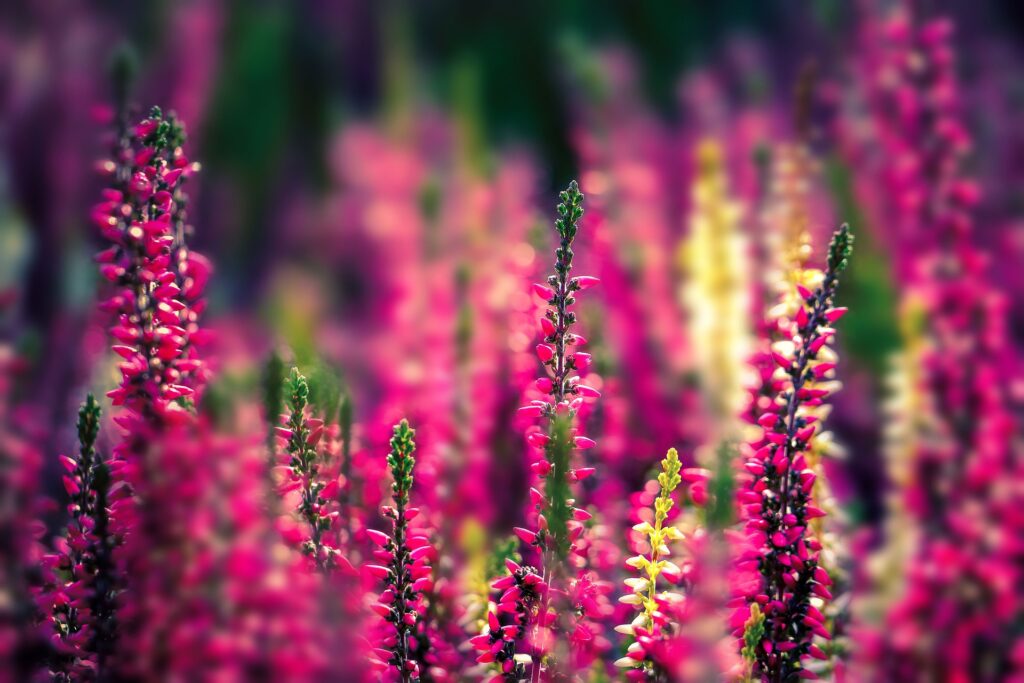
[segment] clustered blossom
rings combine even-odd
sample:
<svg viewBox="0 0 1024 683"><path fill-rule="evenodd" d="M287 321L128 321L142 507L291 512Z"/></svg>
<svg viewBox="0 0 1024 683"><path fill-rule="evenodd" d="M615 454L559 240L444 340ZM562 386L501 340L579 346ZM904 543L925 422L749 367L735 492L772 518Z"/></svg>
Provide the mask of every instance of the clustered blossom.
<svg viewBox="0 0 1024 683"><path fill-rule="evenodd" d="M835 363L818 360L818 354L836 332L832 326L846 311L833 305L839 274L845 269L853 240L845 224L832 239L824 279L814 291L801 287L800 294L804 301L793 318L790 342L776 345L772 355L781 372L774 380L775 398L758 421L764 431L761 439L753 442L744 467L750 475L737 494L744 516L749 549L739 561L754 574L738 584L739 602L732 624L749 660L752 674L765 682L818 677L803 661L808 657L823 659L827 656L813 641L816 636L829 639L820 607L830 597L831 577L817 562L821 546L807 529L812 520L823 515L812 497L816 475L808 466L805 454L818 427L816 419L806 413L807 408L821 404L829 393L828 389L808 387L808 382L830 375Z"/></svg>
<svg viewBox="0 0 1024 683"><path fill-rule="evenodd" d="M887 528L888 574L873 577L878 584L890 583L880 619L866 619L859 637L863 644L856 665L862 675L894 679L918 676L964 680L1019 677L1024 671L1019 593L1024 555L1017 539L1021 538L1021 457L1013 435L1019 430L1019 404L1008 385L1019 360L1007 337L1007 298L991 280L989 258L977 248L974 219L982 199L979 184L965 172L965 161L975 145L968 132L951 41L954 26L948 18L922 18L901 4L866 25L863 63L872 131L881 143L872 174L864 173L863 199L895 248L895 274L903 288L902 313L908 321L897 379L901 391L892 397L887 436L890 472L897 489L890 512L894 523ZM887 186L884 195L866 192L871 183Z"/></svg>
<svg viewBox="0 0 1024 683"><path fill-rule="evenodd" d="M658 639L671 632L670 616L673 603L679 602L682 597L670 591L658 593L657 584L659 576L664 576L672 585L679 581L681 570L668 558L672 556L667 542L682 540L682 534L674 525L664 526L669 513L675 504L672 494L681 482L681 465L676 449L670 449L662 462L662 470L657 479L660 491L654 502L654 524L644 521L634 526L633 530L645 536L650 548L649 554L638 554L627 560L627 564L642 576L625 579L625 583L631 592L620 598L620 602L642 608L631 623L616 627L617 631L635 639L628 649L627 655L616 662L617 666L632 670L626 675L632 680L641 680L655 675L656 664L650 653Z"/></svg>
<svg viewBox="0 0 1024 683"><path fill-rule="evenodd" d="M812 218L823 212L815 211L814 198L820 194L819 165L808 144L799 142L779 145L773 151L768 192L764 213L765 240L771 256L765 262L764 297L760 310L756 311L760 343L750 361L755 373L755 382L751 385L748 409L744 416L756 439L760 429L758 421L772 404L777 366L772 348L789 340L793 320L805 303L802 291L816 289L823 281L824 271L811 265L813 249ZM843 612L848 604L841 593L847 586L844 562L848 557L846 546L839 542L835 529L844 522L843 512L832 494L829 477L825 474L825 460L842 454L832 441L832 434L819 428L804 454L808 467L816 474L811 494L817 507L827 514L810 521L810 531L822 546L817 563L828 572L835 582L832 590L836 598L828 603L823 611L827 628L845 619ZM825 389L834 394L842 385L830 372L821 377L809 378L805 384L807 389ZM829 403L816 406L804 405L807 420L823 425L833 409ZM817 361L837 364L838 358L829 344L817 351ZM838 639L842 629L836 629L829 653L835 653L845 646L845 641ZM839 664L839 658L833 658L827 666Z"/></svg>
<svg viewBox="0 0 1024 683"><path fill-rule="evenodd" d="M115 315L118 323L109 331L118 343L111 348L125 360L120 366L122 386L108 393L115 406L127 406L134 418L152 422L181 423L186 412L178 399L191 399L206 375L196 347L206 340L196 321L205 306L201 296L210 272L208 261L186 248L182 184L196 169L182 152L185 131L173 116L167 118L155 107L149 117L121 135L113 157L98 164L101 172L110 176L111 186L103 192L103 202L94 207L92 219L111 246L97 255L101 275L117 289L101 308Z"/></svg>
<svg viewBox="0 0 1024 683"><path fill-rule="evenodd" d="M103 676L103 656L107 648L113 608L111 599L112 575L107 505L108 471L94 448L99 431L100 407L91 393L80 408L77 427L80 448L77 457L60 456L66 473L62 479L69 501L67 508L70 517L66 535L56 553L45 558L47 568L54 573L52 589L43 594L52 618L56 656L51 670L55 680L93 680Z"/></svg>
<svg viewBox="0 0 1024 683"><path fill-rule="evenodd" d="M481 653L476 660L480 663L497 662L500 672L493 680L498 681L505 680L516 681L523 680L527 674L527 663L517 656L516 644L525 638L533 611L547 585L531 566L523 566L511 559L505 559L505 565L508 573L492 582L490 588L501 593L495 609L487 611L487 631L471 639L470 644ZM502 614L511 615L511 623L503 625L499 619Z"/></svg>
<svg viewBox="0 0 1024 683"><path fill-rule="evenodd" d="M202 452L194 408L209 373L198 353L210 336L197 323L206 303L202 297L211 269L207 260L187 248L186 197L181 185L198 168L183 154L184 129L174 116L154 108L146 119L129 128L121 119L112 156L97 165L109 182L101 203L93 209L92 219L111 246L97 255L101 275L114 287L114 293L99 307L117 320L110 330L114 352L122 358L120 386L107 394L118 411L113 419L123 432L107 463L111 477L109 508L115 572L116 614L105 637L112 656L111 666L122 675L148 676L166 667L166 648L173 637L194 638L197 629L175 612L191 600L198 609L189 617L199 623L207 618L197 607L204 604L200 595L181 592L185 585L198 585L198 576L187 576L188 568L161 555L210 552L205 547L209 520L201 514L212 471ZM195 664L183 656L177 663L187 668Z"/></svg>
<svg viewBox="0 0 1024 683"><path fill-rule="evenodd" d="M531 490L531 500L537 511L536 528L517 527L515 531L519 539L535 550L540 564L540 581L533 580L539 595L522 645L528 646L528 668L504 664L514 658L515 647L503 651L502 667L511 666L513 670L505 672L510 680L527 673L534 682L541 677L545 657L553 657L546 668L579 666L587 646L595 637L586 621L597 613L601 588L585 574L571 575L574 565L584 565L583 550L577 543L591 514L575 505L570 484L592 475L594 468L572 466L572 451L592 448L596 442L580 433L576 417L585 400L601 396L598 390L581 382L580 374L589 370L591 355L578 350L587 340L569 330L576 322L576 313L568 309L576 302L575 294L599 283L593 276L571 276L574 253L572 247L583 212L583 196L574 180L559 196L555 225L560 241L555 253L555 273L543 284L533 284L533 292L548 305L540 322L542 341L535 349L546 373L534 383L543 397L518 410L526 418L542 420L543 428L528 430L527 439L531 446L543 452L545 457L530 466L543 485ZM490 661L498 657L486 651L477 661ZM555 643L554 634L563 634L567 642ZM555 644L572 648L553 654Z"/></svg>
<svg viewBox="0 0 1024 683"><path fill-rule="evenodd" d="M420 513L418 508L408 506L413 481L415 434L406 420L395 425L387 462L392 478L391 488L394 505L382 507L382 514L391 521L391 534L371 529L366 532L373 543L380 548L374 552L375 559L385 563L367 565L366 569L373 576L384 581L386 587L373 607L386 623L384 638L373 651L378 665L387 680L418 681L422 677L421 661L426 653L417 653L417 635L420 631L425 609L422 595L433 588L431 560L436 558L436 553L427 536L410 528L410 522Z"/></svg>
<svg viewBox="0 0 1024 683"><path fill-rule="evenodd" d="M286 441L287 473L285 480L279 490L282 496L296 490L299 495L297 511L308 526L309 536L301 542L302 552L311 559L319 571L328 571L339 566L351 571L351 565L337 547L333 547L329 533L339 513L334 509L339 492L339 483L337 478L326 481L321 477L318 446L326 433L323 419L308 417L309 387L307 379L294 367L287 381L288 406L290 411L286 426L276 428L276 435Z"/></svg>

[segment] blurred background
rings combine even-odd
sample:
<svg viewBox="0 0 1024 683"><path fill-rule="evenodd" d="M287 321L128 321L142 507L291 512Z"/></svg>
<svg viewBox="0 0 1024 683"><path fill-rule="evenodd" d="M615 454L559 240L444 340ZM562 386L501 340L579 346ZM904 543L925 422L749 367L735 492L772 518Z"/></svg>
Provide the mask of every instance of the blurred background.
<svg viewBox="0 0 1024 683"><path fill-rule="evenodd" d="M839 299L852 310L840 327L840 378L844 385L828 423L836 445L826 466L845 536L884 546L892 492L901 486L892 434L900 426L901 366L922 324L907 306L919 241L901 193L898 125L909 117L898 90L893 121L885 97L895 63L920 76L898 34L877 27L901 3L779 0L700 3L594 0L488 2L235 1L127 2L5 2L0 10L0 320L10 404L31 408L38 447L47 455L72 448L74 413L87 388L103 394L117 379L95 302L101 283L91 259L101 241L87 217L102 185L91 169L107 151L95 111L115 101L114 55L129 55L133 73L128 99L141 113L154 104L176 112L188 127L188 152L203 168L189 185L192 244L215 264L206 319L220 334L206 409L227 424L238 404L251 401L272 349L307 369L327 396L351 395L363 451L381 453L394 418L406 414L419 429L425 474L419 483L458 519L471 515L495 533L508 533L526 501L525 447L513 414L537 364L529 354L536 334L527 284L548 270L555 192L577 177L589 203L579 244L579 272L603 278L581 314L605 396L595 420L603 479L587 496L613 519L627 519L629 500L670 445L692 463L715 439L716 391L745 381L717 375L706 349L725 346L740 368L754 348L766 273L787 238L774 220L786 155L796 148L807 162L796 181L811 265L820 265L829 234L846 221L857 235L856 255ZM968 241L981 252L1008 357L1015 358L1024 337L1024 182L1024 7L1015 1L912 2L917 17L949 16L953 93L936 106L962 123L969 141L954 155L960 171L980 187ZM725 208L718 230L725 253L694 237L699 216ZM998 376L1015 406L1024 394L1015 359ZM47 460L39 473L39 491L59 496L58 464ZM700 307L721 291L740 298L710 312ZM911 149L918 139L920 120L906 128ZM737 325L697 325L734 315ZM967 335L986 332L968 320Z"/></svg>

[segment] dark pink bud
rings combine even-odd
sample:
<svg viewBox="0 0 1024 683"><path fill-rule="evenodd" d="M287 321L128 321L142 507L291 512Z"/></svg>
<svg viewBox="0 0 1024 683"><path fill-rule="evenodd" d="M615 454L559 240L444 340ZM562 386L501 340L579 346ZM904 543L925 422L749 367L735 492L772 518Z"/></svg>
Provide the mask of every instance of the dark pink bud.
<svg viewBox="0 0 1024 683"><path fill-rule="evenodd" d="M513 531L520 539L526 543L531 544L536 541L536 533L525 528L519 527L514 527Z"/></svg>
<svg viewBox="0 0 1024 683"><path fill-rule="evenodd" d="M574 437L574 444L577 449L584 450L592 448L596 445L595 441L587 437L582 436Z"/></svg>
<svg viewBox="0 0 1024 683"><path fill-rule="evenodd" d="M540 417L543 413L541 406L535 404L522 407L518 409L518 413L523 416L533 418Z"/></svg>
<svg viewBox="0 0 1024 683"><path fill-rule="evenodd" d="M384 579L388 578L391 574L389 568L379 565L366 565L366 571L375 578Z"/></svg>
<svg viewBox="0 0 1024 683"><path fill-rule="evenodd" d="M390 541L390 537L383 532L372 529L367 529L366 533L368 537L372 542L381 547L386 547Z"/></svg>
<svg viewBox="0 0 1024 683"><path fill-rule="evenodd" d="M532 287L533 292L539 297L546 301L550 300L554 297L555 293L551 288L541 284L535 283Z"/></svg>
<svg viewBox="0 0 1024 683"><path fill-rule="evenodd" d="M827 320L831 323L835 322L845 315L848 311L848 308L844 307L838 307L836 308L830 309L825 312L825 316Z"/></svg>
<svg viewBox="0 0 1024 683"><path fill-rule="evenodd" d="M530 445L536 448L544 448L550 440L549 436L540 432L532 432L527 436L527 440Z"/></svg>

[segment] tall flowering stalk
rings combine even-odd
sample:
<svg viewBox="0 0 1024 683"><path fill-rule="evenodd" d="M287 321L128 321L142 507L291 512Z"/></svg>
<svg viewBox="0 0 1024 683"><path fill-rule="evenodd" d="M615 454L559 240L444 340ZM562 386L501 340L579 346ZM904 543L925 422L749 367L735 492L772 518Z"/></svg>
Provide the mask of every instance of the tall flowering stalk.
<svg viewBox="0 0 1024 683"><path fill-rule="evenodd" d="M499 579L495 589L503 591L497 610L518 615L507 630L495 617L489 619L490 649L483 639L473 639L477 649L488 649L477 660L482 662L499 661L504 678L517 681L528 675L531 681L541 680L542 670L573 666L568 652L557 653L565 659L544 663L554 646L553 632L563 635L574 649L594 639L594 634L586 623L596 607L597 588L587 575L573 575L573 556L581 564L577 542L584 530L583 524L591 514L575 506L570 484L593 474L593 468L574 468L572 461L574 451L593 447L595 442L579 433L576 417L585 399L599 397L599 391L580 382L580 374L588 370L591 357L578 349L586 340L570 331L577 317L570 309L576 302L576 294L598 283L596 278L585 276L571 277L574 253L572 247L583 212L583 196L574 180L559 196L555 226L560 240L555 252L555 271L544 284L535 284L532 290L548 304L540 323L542 341L534 350L546 370L535 386L542 396L518 411L527 418L541 421L541 428L528 431L527 441L545 456L530 467L542 484L530 492L537 514L534 528L518 527L514 530L521 540L535 550L541 569L516 564L508 567L513 583ZM494 637L499 628L503 631L502 642ZM519 628L524 613L528 628Z"/></svg>
<svg viewBox="0 0 1024 683"><path fill-rule="evenodd" d="M747 254L748 248L740 223L743 213L743 206L730 196L721 148L714 141L704 141L697 150L697 173L694 184L690 234L679 248L679 262L688 277L682 296L689 313L688 326L708 409L714 425L713 440L736 439L737 421L744 399L745 360L750 352L750 332L748 322L749 291Z"/></svg>
<svg viewBox="0 0 1024 683"><path fill-rule="evenodd" d="M681 599L677 594L670 592L657 593L658 576L666 575L673 584L679 580L680 569L669 559L672 555L667 542L682 540L682 534L674 525L664 526L669 514L676 503L671 496L682 480L680 475L681 465L676 449L670 449L661 464L662 471L657 478L660 491L654 502L654 524L645 521L634 526L634 530L645 536L650 548L649 553L632 556L626 563L641 576L626 579L625 583L631 592L620 598L620 602L641 608L631 623L616 627L617 631L635 639L628 648L627 655L616 662L617 666L630 670L627 675L632 681L658 676L654 652L658 640L671 631L670 611L666 606Z"/></svg>
<svg viewBox="0 0 1024 683"><path fill-rule="evenodd" d="M394 429L387 461L392 477L391 491L394 505L382 507L382 514L391 521L391 534L369 529L368 536L379 548L374 555L386 564L366 566L370 574L384 581L386 586L373 609L384 619L386 635L374 652L387 680L418 681L421 675L421 666L415 651L415 637L424 609L422 594L432 588L430 560L434 551L427 537L412 530L409 523L419 514L419 508L409 507L415 461L415 432L403 419Z"/></svg>
<svg viewBox="0 0 1024 683"><path fill-rule="evenodd" d="M533 470L543 480L543 490L533 493L538 512L537 530L516 530L521 539L537 547L542 559L542 577L549 588L542 594L533 628L531 681L540 681L544 655L554 646L547 630L551 627L567 636L570 646L591 640L594 636L586 624L586 610L577 611L572 589L585 584L579 577L573 579L570 553L576 550L575 542L584 532L583 523L591 517L589 513L575 506L570 483L593 473L591 468L573 469L572 461L573 450L592 448L596 442L580 434L574 420L585 399L600 397L598 390L581 383L579 373L586 372L592 356L577 349L585 340L569 330L577 321L575 313L569 310L576 302L576 293L597 284L598 279L588 276L570 277L574 255L572 248L584 210L582 204L584 197L574 180L560 193L555 224L560 243L555 252L555 273L548 277L547 285L534 284L534 292L548 304L540 323L543 339L535 351L547 371L535 384L544 397L519 410L522 414L539 418L546 423L546 429L528 434L531 445L543 447L545 459L535 464ZM552 609L553 591L565 591L570 599ZM555 665L567 666L567 661Z"/></svg>
<svg viewBox="0 0 1024 683"><path fill-rule="evenodd" d="M760 345L750 361L756 372L745 417L756 440L759 430L758 422L771 402L779 382L772 350L773 345L786 342L790 334L791 323L805 304L803 290L812 290L823 282L824 272L810 263L813 250L812 224L825 223L823 210L815 204L820 166L806 142L799 141L780 144L773 149L770 171L770 184L763 217L765 240L771 254L764 264L764 297L758 310ZM824 465L826 459L841 455L829 432L819 431L804 454L809 467L816 475L812 493L816 506L828 514L810 521L811 533L822 546L818 562L836 581L835 589L843 590L847 587L845 566L848 555L844 544L839 541L835 529L843 525L843 512L833 496ZM829 603L824 611L827 627L843 620L848 601L838 599ZM837 391L842 384L830 373L807 380L805 388ZM824 422L832 409L829 404L806 406L806 419ZM818 351L817 360L835 364L837 356L827 344ZM835 639L831 644L830 652L842 652L846 640ZM762 435L758 448L767 444ZM807 107L804 103L798 106L798 112Z"/></svg>
<svg viewBox="0 0 1024 683"><path fill-rule="evenodd" d="M1019 626L1024 616L1019 596L1024 555L1020 542L1022 493L1018 486L1024 467L1014 435L1019 432L1020 402L1008 381L1020 361L1007 336L1005 293L991 280L989 257L977 249L974 221L983 190L964 168L974 144L967 127L953 44L954 25L948 18L918 16L912 3L900 3L866 20L862 68L867 89L871 140L860 152L877 151L861 197L896 250L895 274L903 286L903 314L908 321L900 367L902 390L894 396L888 427L890 472L897 489L891 512L896 523L887 541L891 562L904 569L878 621L861 635L860 675L887 679L1012 680L1024 675L1024 641ZM872 186L886 186L885 193L869 193ZM878 583L891 582L890 575L881 575Z"/></svg>
<svg viewBox="0 0 1024 683"><path fill-rule="evenodd" d="M318 570L326 572L341 563L348 567L347 561L336 548L326 543L333 522L338 515L335 506L339 484L337 479L326 482L321 478L318 447L325 434L324 420L307 416L309 404L309 386L307 380L296 368L292 368L287 384L288 407L290 411L286 426L277 428L277 435L286 441L286 452L288 473L285 484L281 488L282 493L297 490L300 496L297 509L300 516L307 524L309 537L301 542L302 552L311 559Z"/></svg>
<svg viewBox="0 0 1024 683"><path fill-rule="evenodd" d="M115 315L113 351L122 357L120 386L107 394L115 407L123 407L113 419L124 431L108 462L110 473L110 530L116 542L112 559L116 566L119 642L112 665L120 675L145 677L168 671L176 653L190 653L194 649L172 647L173 638L195 638L196 628L190 620L200 622L206 617L196 608L206 606L198 592L186 593L186 587L198 584L181 557L197 557L208 532L201 511L213 472L193 438L200 427L193 408L208 375L197 349L209 338L197 323L204 306L202 295L211 269L208 261L188 248L183 183L197 168L183 153L184 129L177 119L154 108L148 117L131 127L121 118L112 155L97 165L110 182L91 217L111 246L97 256L102 276L114 286L114 294L100 305L102 310Z"/></svg>
<svg viewBox="0 0 1024 683"><path fill-rule="evenodd" d="M66 472L62 480L69 499L68 510L70 517L66 537L62 539L57 554L47 556L46 563L54 573L53 586L48 595L57 647L52 673L55 680L90 680L103 677L108 634L113 606L111 598L112 570L109 554L109 535L106 499L109 476L105 465L96 454L95 445L99 430L100 407L91 393L79 410L77 428L80 449L76 457L60 456Z"/></svg>
<svg viewBox="0 0 1024 683"><path fill-rule="evenodd" d="M186 412L177 399L192 398L203 377L203 365L194 349L200 335L196 320L203 306L200 297L210 270L206 260L188 250L185 244L184 207L186 201L180 187L194 169L183 152L184 130L173 116L166 117L155 107L149 116L132 129L122 131L113 159L100 162L99 169L111 177L111 187L103 192L103 202L93 209L93 219L111 246L97 256L101 275L117 288L117 292L101 306L118 317L110 333L118 342L112 349L123 358L121 386L107 393L115 406L126 405L134 420L149 424L182 422Z"/></svg>
<svg viewBox="0 0 1024 683"><path fill-rule="evenodd" d="M808 384L831 373L835 363L819 360L818 354L834 335L832 326L846 311L833 305L839 275L846 267L853 239L845 225L832 237L823 282L813 291L801 287L803 302L794 316L789 342L776 345L772 355L785 378L777 383L777 394L758 421L765 434L744 466L751 476L739 492L749 547L740 562L754 574L738 586L743 601L732 620L753 676L768 683L818 677L802 662L807 656L824 659L826 654L813 642L814 636L829 638L820 608L831 596L828 587L832 580L818 562L821 544L809 531L810 521L823 515L812 496L816 475L808 466L806 455L818 427L816 418L807 414L808 409L821 404L830 392L826 388L810 388Z"/></svg>

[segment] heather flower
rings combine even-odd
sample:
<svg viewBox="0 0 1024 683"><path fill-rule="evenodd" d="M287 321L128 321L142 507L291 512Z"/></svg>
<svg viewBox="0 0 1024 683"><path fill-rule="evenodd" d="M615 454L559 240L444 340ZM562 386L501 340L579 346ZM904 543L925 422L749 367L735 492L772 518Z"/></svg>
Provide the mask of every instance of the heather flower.
<svg viewBox="0 0 1024 683"><path fill-rule="evenodd" d="M822 403L829 394L828 388L811 388L808 383L831 369L831 362L819 360L819 353L835 334L832 326L846 311L833 305L839 274L845 269L853 242L848 227L844 225L833 237L822 282L814 291L808 291L790 326L790 340L776 345L773 357L783 378L777 385L777 393L758 421L765 435L744 463L750 478L737 494L743 513L749 549L740 559L740 564L754 574L737 586L743 599L733 616L734 633L750 655L748 672L764 681L787 680L791 677L817 678L804 661L808 657L824 659L825 653L813 641L816 636L828 639L821 610L824 601L831 598L829 574L819 565L820 542L810 533L809 522L823 514L812 499L816 473L808 467L806 454L820 425L806 410ZM746 634L746 623L763 632L759 637ZM764 614L763 622L754 617L753 609Z"/></svg>
<svg viewBox="0 0 1024 683"><path fill-rule="evenodd" d="M1019 431L1019 403L1005 381L1019 362L1006 334L1006 299L991 279L987 256L976 249L974 219L982 196L978 184L965 173L965 161L974 144L967 130L952 41L954 27L950 19L919 17L902 3L882 16L869 16L864 25L865 50L860 64L866 84L870 145L852 152L866 154L860 197L895 252L894 275L903 286L904 344L889 401L886 443L891 478L897 489L892 499L890 533L874 579L884 604L864 604L882 612L880 618L859 624L860 655L855 663L861 675L896 679L919 677L958 680L1021 676L1023 642L1017 629L1022 613L1018 588L1023 555L1018 544L995 540L1021 537L1020 457L1012 435ZM888 188L884 194L869 191L872 184Z"/></svg>
<svg viewBox="0 0 1024 683"><path fill-rule="evenodd" d="M393 505L382 508L382 514L391 521L391 534L369 529L368 536L379 548L373 555L384 564L371 564L364 567L371 576L384 581L386 587L373 607L386 623L385 636L372 653L388 680L419 681L421 674L421 664L417 657L415 638L425 610L421 595L432 588L431 559L436 559L436 552L426 536L413 530L409 524L419 513L419 508L409 507L415 462L415 432L404 419L395 426L387 462L392 478L391 486Z"/></svg>
<svg viewBox="0 0 1024 683"><path fill-rule="evenodd" d="M111 590L113 584L107 504L108 470L94 449L99 429L100 407L90 393L79 411L78 426L79 451L76 457L60 456L65 473L61 479L69 498L68 510L70 517L66 536L59 541L57 552L45 558L45 565L53 574L51 587L47 594L54 632L57 639L51 672L56 680L90 680L103 677L113 610Z"/></svg>
<svg viewBox="0 0 1024 683"><path fill-rule="evenodd" d="M821 284L825 273L810 264L813 247L811 230L812 218L823 212L815 211L814 198L821 193L817 187L819 170L817 161L806 142L779 144L773 151L769 172L771 180L764 213L765 240L771 256L765 265L763 308L758 311L760 344L750 361L756 372L756 380L751 389L749 410L744 414L759 448L766 445L758 422L772 403L772 396L780 388L774 346L787 341L791 324L803 306L808 293ZM840 541L835 529L843 524L843 512L833 496L824 465L827 458L842 456L829 431L819 430L804 453L808 466L816 475L812 493L816 506L828 514L810 521L811 533L822 546L818 562L835 580L834 591L845 587L844 565L849 556L846 544ZM807 380L805 387L810 390L825 389L834 393L842 386L835 376L836 354L826 345L819 349L815 376ZM823 612L828 626L843 621L848 600L838 599L829 603ZM823 424L830 414L831 406L824 403L817 406L804 406L806 420ZM830 651L842 651L843 641L832 641Z"/></svg>
<svg viewBox="0 0 1024 683"><path fill-rule="evenodd" d="M111 665L120 675L146 677L168 668L167 649L175 638L191 638L197 623L208 617L203 599L185 589L197 585L195 565L165 559L183 553L199 562L209 535L204 505L214 471L199 449L202 426L192 409L208 376L197 349L208 341L208 333L198 327L198 318L204 308L203 293L211 268L204 258L188 249L183 183L197 168L183 155L184 129L174 117L154 108L149 117L129 128L121 119L111 158L97 165L110 183L91 216L110 247L97 255L101 273L115 291L99 308L115 317L113 350L122 358L120 387L108 393L115 407L123 407L113 418L123 433L108 462L111 479L109 505L116 577L110 589L116 593L119 647L111 650ZM186 604L192 605L189 621L175 613Z"/></svg>
<svg viewBox="0 0 1024 683"><path fill-rule="evenodd" d="M529 614L526 634L510 628L511 644L502 644L502 674L514 681L528 674L533 681L541 680L542 670L573 666L568 656L582 654L594 635L587 623L597 604L595 585L586 574L573 574L574 565L582 565L581 550L577 542L584 531L583 523L592 517L587 511L575 506L570 483L588 477L593 469L572 467L572 452L592 448L596 442L580 433L576 417L586 399L599 397L599 392L583 382L580 375L589 365L589 355L579 351L586 339L571 331L577 316L570 308L576 301L577 293L598 283L595 277L571 277L574 253L572 247L583 212L583 196L574 180L560 196L555 225L560 241L555 253L555 273L543 284L533 284L532 291L548 305L539 324L543 339L534 349L546 372L534 383L541 396L518 410L523 417L541 422L541 429L527 431L527 442L545 456L530 466L542 485L531 490L531 499L537 511L536 526L515 528L516 536L536 553L540 567L522 569L521 582L536 592L538 600L520 601L515 592L502 594L505 603ZM498 658L488 650L477 661L489 662ZM488 634L495 632L491 623Z"/></svg>
<svg viewBox="0 0 1024 683"><path fill-rule="evenodd" d="M337 548L328 544L326 536L338 514L335 509L339 485L338 479L326 481L321 472L319 444L326 438L326 429L322 419L308 417L310 388L306 378L293 367L287 382L289 415L285 426L277 429L277 435L286 442L287 466L288 470L286 478L280 489L281 494L297 491L299 498L296 510L308 527L308 537L301 542L302 553L311 558L318 570L327 571L339 566L350 568L348 561Z"/></svg>
<svg viewBox="0 0 1024 683"><path fill-rule="evenodd" d="M645 521L632 527L635 531L645 536L650 548L650 553L634 555L626 563L641 576L626 579L625 583L631 592L620 598L620 602L641 608L631 623L616 627L617 631L635 638L626 655L615 663L618 667L639 670L635 676L632 671L628 676L637 678L656 676L655 664L645 652L665 631L672 632L669 617L662 608L664 604L680 600L680 596L670 592L657 592L658 576L670 573L677 583L681 571L670 559L669 542L681 540L682 534L674 525L665 526L665 522L675 503L671 495L681 482L681 466L676 449L670 449L662 462L662 471L657 478L660 491L654 502L654 524Z"/></svg>
<svg viewBox="0 0 1024 683"><path fill-rule="evenodd" d="M186 248L182 184L195 168L182 153L184 130L174 117L165 117L156 107L150 116L130 130L122 130L114 159L100 164L101 171L109 173L111 186L103 192L103 201L93 208L92 219L111 246L96 256L101 274L117 291L100 308L116 316L117 323L110 331L117 343L112 348L121 358L122 386L108 393L115 406L125 405L136 417L150 423L176 424L185 420L180 399L192 400L206 375L195 348L205 340L196 320L204 307L201 296L211 269L207 261Z"/></svg>

